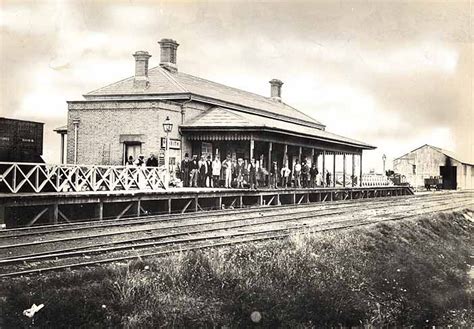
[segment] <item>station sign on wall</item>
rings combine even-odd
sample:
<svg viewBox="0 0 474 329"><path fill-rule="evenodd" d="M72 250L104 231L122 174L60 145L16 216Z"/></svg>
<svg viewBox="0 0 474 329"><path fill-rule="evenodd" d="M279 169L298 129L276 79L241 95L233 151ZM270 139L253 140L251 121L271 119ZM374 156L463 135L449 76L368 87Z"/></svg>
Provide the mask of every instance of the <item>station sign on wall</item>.
<svg viewBox="0 0 474 329"><path fill-rule="evenodd" d="M179 139L171 139L170 137L169 142L169 149L181 149L181 140ZM166 147L166 139L167 138L163 137L161 139L161 148L165 149Z"/></svg>

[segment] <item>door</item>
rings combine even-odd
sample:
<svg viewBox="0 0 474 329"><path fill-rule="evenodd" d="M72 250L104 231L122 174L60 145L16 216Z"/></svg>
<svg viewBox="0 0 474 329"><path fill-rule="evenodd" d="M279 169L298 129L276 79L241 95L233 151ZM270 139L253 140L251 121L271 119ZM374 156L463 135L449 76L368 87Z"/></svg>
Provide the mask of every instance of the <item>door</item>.
<svg viewBox="0 0 474 329"><path fill-rule="evenodd" d="M136 143L130 144L126 143L125 146L125 158L124 156L125 162L131 155L133 158L133 160L136 160L141 153L141 143Z"/></svg>
<svg viewBox="0 0 474 329"><path fill-rule="evenodd" d="M443 189L456 189L457 187L457 167L455 166L440 166L440 174L443 178Z"/></svg>

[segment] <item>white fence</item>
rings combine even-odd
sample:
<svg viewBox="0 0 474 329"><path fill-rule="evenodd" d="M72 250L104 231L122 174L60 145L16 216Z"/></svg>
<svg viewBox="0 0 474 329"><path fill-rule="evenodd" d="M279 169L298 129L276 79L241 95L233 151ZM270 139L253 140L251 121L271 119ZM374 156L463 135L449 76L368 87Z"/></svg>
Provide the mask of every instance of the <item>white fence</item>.
<svg viewBox="0 0 474 329"><path fill-rule="evenodd" d="M22 163L0 162L0 193L55 192L109 191L148 190L158 190L165 189L164 180L165 172L164 168L150 167L114 166L63 165L32 163Z"/></svg>

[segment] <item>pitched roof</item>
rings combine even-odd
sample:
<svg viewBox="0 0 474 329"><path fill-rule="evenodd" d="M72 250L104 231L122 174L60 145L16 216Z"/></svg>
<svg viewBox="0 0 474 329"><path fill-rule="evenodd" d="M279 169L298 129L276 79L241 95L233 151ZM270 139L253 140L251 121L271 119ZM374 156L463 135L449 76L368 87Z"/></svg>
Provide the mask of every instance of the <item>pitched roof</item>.
<svg viewBox="0 0 474 329"><path fill-rule="evenodd" d="M335 141L345 143L367 149L374 149L375 147L368 144L319 129L307 126L303 126L293 123L286 122L268 117L233 110L220 107L216 107L208 110L197 117L181 126L181 129L194 128L229 128L233 127L244 128L264 128L281 131L289 133L295 133L305 135L309 137L321 139L329 141Z"/></svg>
<svg viewBox="0 0 474 329"><path fill-rule="evenodd" d="M464 159L460 157L456 154L450 151L434 146L427 144L425 144L421 146L416 148L409 152L399 157L394 159L395 160L401 159L409 154L418 150L424 147L429 147L443 154L448 157L457 161L463 164L474 165L472 162L467 161L467 159Z"/></svg>
<svg viewBox="0 0 474 329"><path fill-rule="evenodd" d="M206 97L266 112L270 114L283 116L291 120L295 119L304 121L312 125L324 127L320 122L298 110L282 102L272 100L271 98L238 89L180 72L171 72L159 66L149 70L148 74L149 82L149 86L144 89L134 87L134 76L130 77L93 91L83 95L87 99L95 99L103 97L108 97L128 95L148 95L171 94L192 94Z"/></svg>
<svg viewBox="0 0 474 329"><path fill-rule="evenodd" d="M437 150L442 153L448 157L453 159L464 164L474 165L472 162L466 161L468 160L460 157L456 154L450 151L437 147L426 144L427 145Z"/></svg>

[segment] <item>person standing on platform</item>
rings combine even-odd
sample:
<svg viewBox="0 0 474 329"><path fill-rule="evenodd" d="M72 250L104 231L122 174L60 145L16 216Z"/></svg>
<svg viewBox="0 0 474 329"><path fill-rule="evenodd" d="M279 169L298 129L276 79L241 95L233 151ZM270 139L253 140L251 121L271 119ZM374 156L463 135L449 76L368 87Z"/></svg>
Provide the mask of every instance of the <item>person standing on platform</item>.
<svg viewBox="0 0 474 329"><path fill-rule="evenodd" d="M206 186L209 187L213 187L212 176L212 165L211 156L207 156L206 165Z"/></svg>
<svg viewBox="0 0 474 329"><path fill-rule="evenodd" d="M156 159L153 153L151 153L149 158L147 159L146 164L147 167L158 167L158 162L157 157Z"/></svg>
<svg viewBox="0 0 474 329"><path fill-rule="evenodd" d="M137 170L135 174L137 185L139 189L144 189L146 184L145 179L145 177L142 170ZM134 165L138 168L144 167L145 166L144 155L140 154L137 159L136 161L135 159Z"/></svg>
<svg viewBox="0 0 474 329"><path fill-rule="evenodd" d="M190 185L190 161L188 153L185 153L185 157L184 158L181 162L181 178L183 182L183 186L185 187L189 187Z"/></svg>
<svg viewBox="0 0 474 329"><path fill-rule="evenodd" d="M236 172L237 188L243 188L244 174L244 160L241 158L239 158L237 162L237 165L235 170Z"/></svg>
<svg viewBox="0 0 474 329"><path fill-rule="evenodd" d="M278 166L277 162L273 162L270 171L270 188L277 188L278 186L278 177L279 173Z"/></svg>
<svg viewBox="0 0 474 329"><path fill-rule="evenodd" d="M202 154L198 163L199 170L198 177L199 183L199 187L206 187L206 177L207 173L206 162L203 155Z"/></svg>
<svg viewBox="0 0 474 329"><path fill-rule="evenodd" d="M191 178L191 183L192 187L198 187L198 176L199 164L197 159L197 155L193 155L193 159L190 164Z"/></svg>
<svg viewBox="0 0 474 329"><path fill-rule="evenodd" d="M282 188L287 188L288 184L289 178L291 171L288 166L288 162L285 162L285 163L282 169L281 170L281 178L282 182L281 183Z"/></svg>
<svg viewBox="0 0 474 329"><path fill-rule="evenodd" d="M252 158L250 163L248 167L249 175L249 180L250 188L252 189L256 189L256 181L257 177L256 176L257 172L257 168L255 160L255 158Z"/></svg>
<svg viewBox="0 0 474 329"><path fill-rule="evenodd" d="M216 155L213 162L212 163L212 171L213 183L213 187L219 187L219 183L221 170L222 165L221 164L220 157L217 155Z"/></svg>
<svg viewBox="0 0 474 329"><path fill-rule="evenodd" d="M328 170L326 173L326 186L329 187L331 186L331 174Z"/></svg>
<svg viewBox="0 0 474 329"><path fill-rule="evenodd" d="M225 182L225 186L226 188L230 188L231 187L232 177L232 161L230 155L227 155L227 157L222 164L222 166L224 170Z"/></svg>
<svg viewBox="0 0 474 329"><path fill-rule="evenodd" d="M294 166L293 172L295 184L296 189L301 187L301 165L299 162L299 160L296 160L296 162Z"/></svg>
<svg viewBox="0 0 474 329"><path fill-rule="evenodd" d="M317 172L316 177L316 187L318 187L323 186L323 178L321 173L319 172Z"/></svg>
<svg viewBox="0 0 474 329"><path fill-rule="evenodd" d="M317 185L317 180L318 170L316 166L316 163L313 163L310 170L310 186L311 188L315 188Z"/></svg>
<svg viewBox="0 0 474 329"><path fill-rule="evenodd" d="M232 164L232 171L231 186L233 186L233 182L236 181L237 181L237 160L234 158L233 157L231 162Z"/></svg>
<svg viewBox="0 0 474 329"><path fill-rule="evenodd" d="M134 163L136 165L134 166L141 167L145 165L144 159L144 156L143 155L139 155L137 159L137 161L136 159Z"/></svg>
<svg viewBox="0 0 474 329"><path fill-rule="evenodd" d="M128 159L125 164L127 167L135 165L134 164L134 160L132 155L131 154L128 158Z"/></svg>
<svg viewBox="0 0 474 329"><path fill-rule="evenodd" d="M309 166L306 161L303 161L302 166L301 173L302 183L302 187L304 188L308 188L309 186L309 173L310 169Z"/></svg>
<svg viewBox="0 0 474 329"><path fill-rule="evenodd" d="M248 159L244 159L244 166L243 171L244 185L250 184L249 183L249 176L248 167L249 163L250 163Z"/></svg>

